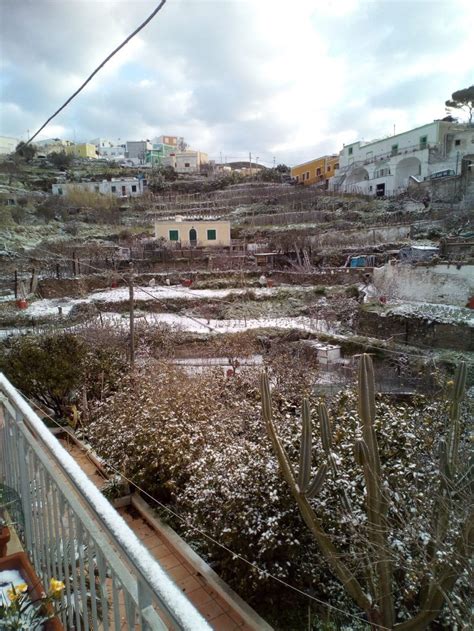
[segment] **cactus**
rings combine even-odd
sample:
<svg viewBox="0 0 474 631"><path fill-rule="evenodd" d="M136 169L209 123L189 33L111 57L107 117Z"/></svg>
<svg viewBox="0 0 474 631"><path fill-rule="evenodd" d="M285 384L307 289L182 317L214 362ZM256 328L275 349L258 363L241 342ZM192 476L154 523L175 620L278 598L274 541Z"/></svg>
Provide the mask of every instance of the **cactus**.
<svg viewBox="0 0 474 631"><path fill-rule="evenodd" d="M422 587L420 612L410 620L395 624L393 587L393 571L390 561L387 516L388 503L383 491L383 482L377 438L374 425L376 412L374 376L372 360L368 355L362 355L359 368L358 397L358 410L361 423L361 436L354 443L354 459L363 471L367 494L366 506L368 521L367 537L370 545L365 552L367 585L365 589L341 557L308 501L320 492L329 467L337 480L337 459L332 450L331 424L326 406L322 403L317 406L324 459L311 482L312 446L311 413L308 400L304 398L302 406L302 431L300 444L299 467L297 480L291 463L279 437L272 418L271 394L267 374L261 376L262 414L282 472L304 520L333 571L358 606L366 612L369 622L376 628L394 629L398 631L416 631L425 628L437 615L445 601L446 595L453 586L460 572L453 572L453 564L449 561L433 566ZM440 469L442 480L442 492L446 498L456 473L460 436L460 417L459 406L464 393L466 381L466 367L463 362L458 369L454 385L449 415L448 441L440 440ZM446 531L449 520L449 502L444 502L436 521L436 537L430 548L433 556ZM474 528L469 518L455 544L456 553L467 557L469 544L474 534ZM351 511L349 498L341 491L341 501L346 511Z"/></svg>

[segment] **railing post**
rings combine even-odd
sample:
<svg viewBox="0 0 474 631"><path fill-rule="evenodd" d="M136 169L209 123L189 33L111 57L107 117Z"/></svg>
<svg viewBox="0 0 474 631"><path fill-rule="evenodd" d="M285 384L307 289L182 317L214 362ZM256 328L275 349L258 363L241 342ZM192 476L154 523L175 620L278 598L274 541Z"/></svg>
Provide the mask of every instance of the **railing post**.
<svg viewBox="0 0 474 631"><path fill-rule="evenodd" d="M21 500L25 525L25 539L26 547L30 555L36 556L33 544L32 529L32 512L31 497L29 477L29 451L25 443L25 439L22 432L18 432L18 455L20 479L21 496ZM17 424L22 423L21 417L17 414Z"/></svg>

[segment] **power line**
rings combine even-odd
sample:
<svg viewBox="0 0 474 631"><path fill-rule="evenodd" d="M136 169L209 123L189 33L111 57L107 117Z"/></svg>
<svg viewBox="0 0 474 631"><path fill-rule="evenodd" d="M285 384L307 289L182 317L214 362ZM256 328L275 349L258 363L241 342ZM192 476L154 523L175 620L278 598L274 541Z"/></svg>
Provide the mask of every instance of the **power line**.
<svg viewBox="0 0 474 631"><path fill-rule="evenodd" d="M65 102L59 109L55 111L37 131L27 140L26 145L30 144L35 137L48 125L50 121L54 118L77 96L98 72L102 68L106 65L108 61L132 39L136 35L151 21L162 8L166 2L166 0L161 0L160 4L155 9L137 29L130 35L116 48L109 54L106 58L89 76L84 82Z"/></svg>
<svg viewBox="0 0 474 631"><path fill-rule="evenodd" d="M107 461L102 458L104 466L110 468L115 474L120 476L124 480L159 506L178 519L188 527L198 533L209 541L232 555L233 558L237 558L255 570L260 574L276 581L288 588L330 609L364 623L368 624L367 620L362 617L344 610L336 606L330 604L294 586L280 578L261 568L257 565L244 557L188 521L187 519L166 505L161 502L116 468ZM59 428L69 434L68 430L49 414L41 410L43 414ZM30 399L20 391L17 392L30 404L39 407L35 402ZM371 622L371 626L376 627L385 631L390 631L387 627ZM85 448L86 453L94 450Z"/></svg>

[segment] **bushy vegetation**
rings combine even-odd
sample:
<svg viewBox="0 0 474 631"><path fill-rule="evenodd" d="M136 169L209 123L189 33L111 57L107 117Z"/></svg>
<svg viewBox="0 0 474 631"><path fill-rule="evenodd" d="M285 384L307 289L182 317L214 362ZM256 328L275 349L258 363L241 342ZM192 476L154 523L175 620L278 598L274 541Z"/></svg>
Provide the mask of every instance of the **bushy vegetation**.
<svg viewBox="0 0 474 631"><path fill-rule="evenodd" d="M261 612L280 619L281 628L303 628L297 612L306 609L299 597L267 576L266 571L348 612L359 613L330 571L300 517L289 492L279 475L277 464L262 425L257 375L251 370L228 380L219 373L190 377L173 366L159 362L152 374L148 368L124 379L118 391L94 407L87 437L101 455L161 500L173 504L187 521L258 566L263 572L255 570L200 535L190 526L174 523L203 556L209 560L218 572ZM428 547L439 474L437 463L438 436L444 431L446 403L421 399L411 403L395 403L378 396L376 428L383 471L390 494L390 553L395 572L396 608L402 620L417 611L420 581L429 569ZM353 446L358 430L356 395L349 389L330 401L338 476L330 473L313 506L347 563L357 572L365 539L364 478L354 459ZM271 369L272 381L277 385L274 396L274 419L282 441L294 463L298 460L301 392L311 393L310 382L304 383L304 370L296 371L286 356L280 364L275 360ZM465 616L461 596L467 593L467 577L462 576L451 599L452 606L443 613L439 628L451 629ZM457 529L464 507L461 501L452 517L452 530L446 542ZM353 507L350 517L341 505L341 492L346 493ZM293 622L281 622L284 610L292 610ZM312 429L315 443L322 439L317 428ZM318 401L310 395L312 408Z"/></svg>
<svg viewBox="0 0 474 631"><path fill-rule="evenodd" d="M79 408L80 431L101 457L185 518L170 521L211 566L278 629L307 629L308 601L268 575L274 576L348 613L337 615L313 604L313 628L364 628L364 622L352 619L349 614L363 615L346 594L313 540L282 477L261 417L257 371L248 369L228 379L219 371L191 375L169 362L179 340L164 329L156 331L153 339L143 333L138 335L139 366L132 372L126 370L126 341L111 329L88 327L72 333L20 338L2 346L0 367L24 393L64 418L73 404ZM438 464L439 437L445 434L448 395L453 386L449 382L436 399L419 398L403 402L377 396L375 429L380 450L381 465L390 507L388 515L390 560L394 570L394 593L398 622L413 616L420 604L420 585L431 568L430 543L434 535L433 516L439 508L437 491L441 482ZM337 463L337 473L329 468L324 486L310 504L353 573L361 573L363 550L367 550L367 524L364 475L354 458L353 445L360 432L355 391L348 389L327 401L332 422L333 456ZM312 391L314 375L293 348L276 344L263 354L273 390L273 413L275 426L292 463L298 462L301 430L300 410L303 396L307 396L312 410L316 410L319 401ZM463 573L449 596L449 604L438 618L435 629L462 629L467 616L468 575ZM465 487L455 499L441 555L448 553L470 500ZM219 339L219 355L234 358L243 344L248 354L254 353L258 339L245 333ZM325 457L320 429L315 423L312 432L316 453L311 465L313 475ZM468 475L466 410L461 416L461 475ZM257 566L258 570L198 533L197 528ZM341 496L346 495L352 506L350 513L344 508Z"/></svg>
<svg viewBox="0 0 474 631"><path fill-rule="evenodd" d="M14 385L30 398L54 412L57 418L61 420L68 416L71 405L103 397L114 388L126 365L125 355L119 341L111 335L89 329L82 335L77 335L66 332L40 335L29 335L5 341L0 347L0 369Z"/></svg>

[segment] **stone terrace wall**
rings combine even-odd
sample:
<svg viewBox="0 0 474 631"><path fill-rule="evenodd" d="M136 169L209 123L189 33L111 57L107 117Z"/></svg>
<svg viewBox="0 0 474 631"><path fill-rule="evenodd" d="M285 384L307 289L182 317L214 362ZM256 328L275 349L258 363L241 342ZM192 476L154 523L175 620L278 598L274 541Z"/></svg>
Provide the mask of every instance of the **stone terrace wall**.
<svg viewBox="0 0 474 631"><path fill-rule="evenodd" d="M412 317L410 318L394 314L382 315L376 312L361 309L358 318L358 334L385 339L393 337L397 343L405 343L413 346L450 349L462 351L474 351L474 337L470 328L467 324L448 324L432 322L421 318Z"/></svg>
<svg viewBox="0 0 474 631"><path fill-rule="evenodd" d="M453 264L440 264L433 266L429 266L389 263L383 267L373 269L373 282L379 293L387 296L392 299L427 302L465 306L469 298L474 292L474 265L457 266Z"/></svg>

